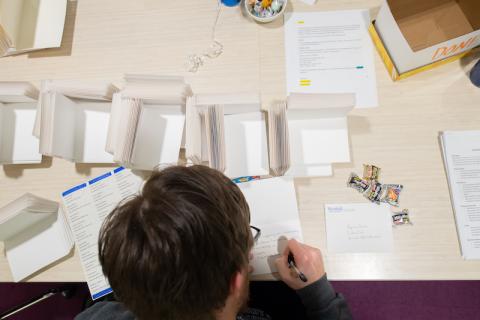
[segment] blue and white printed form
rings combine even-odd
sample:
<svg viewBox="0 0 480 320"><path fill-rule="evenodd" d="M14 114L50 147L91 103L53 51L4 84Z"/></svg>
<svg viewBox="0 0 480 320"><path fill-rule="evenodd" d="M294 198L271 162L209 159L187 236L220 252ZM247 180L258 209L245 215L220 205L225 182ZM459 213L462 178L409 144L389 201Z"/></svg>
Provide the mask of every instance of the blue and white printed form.
<svg viewBox="0 0 480 320"><path fill-rule="evenodd" d="M374 107L378 106L375 68L373 54L373 45L368 33L370 19L368 10L349 10L347 11L304 12L294 12L286 13L284 18L285 26L286 77L288 94L295 93L356 93L356 108Z"/></svg>
<svg viewBox="0 0 480 320"><path fill-rule="evenodd" d="M142 184L143 180L139 177L133 174L130 170L119 167L87 182L74 187L62 193L62 199L71 230L74 236L75 242L79 253L82 266L92 298L95 300L111 292L112 291L107 280L103 274L98 258L98 238L100 229L103 222L106 217L115 207L120 201L127 197L138 193Z"/></svg>

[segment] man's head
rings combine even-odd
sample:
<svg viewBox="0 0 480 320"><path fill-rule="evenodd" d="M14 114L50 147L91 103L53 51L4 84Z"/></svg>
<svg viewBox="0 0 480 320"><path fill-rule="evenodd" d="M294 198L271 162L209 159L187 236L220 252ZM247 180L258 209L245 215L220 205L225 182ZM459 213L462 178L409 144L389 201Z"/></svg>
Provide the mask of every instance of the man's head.
<svg viewBox="0 0 480 320"><path fill-rule="evenodd" d="M204 166L181 167L175 166L153 174L145 184L141 194L119 205L106 219L100 233L99 244L99 255L103 270L116 296L141 319L209 319L214 312L222 309L228 299L238 305L243 304L248 288L246 272L248 265L249 252L253 244L249 224L249 208L239 188L220 172Z"/></svg>

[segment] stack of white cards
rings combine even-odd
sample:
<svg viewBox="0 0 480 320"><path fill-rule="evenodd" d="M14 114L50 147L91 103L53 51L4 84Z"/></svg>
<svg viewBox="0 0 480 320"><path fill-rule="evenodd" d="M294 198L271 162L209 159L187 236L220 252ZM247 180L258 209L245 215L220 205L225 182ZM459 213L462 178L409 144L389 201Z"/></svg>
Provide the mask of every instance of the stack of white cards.
<svg viewBox="0 0 480 320"><path fill-rule="evenodd" d="M38 90L28 82L0 82L0 164L25 164L40 163L42 159L39 149L39 144L38 139L31 134L34 126L36 109L38 94Z"/></svg>
<svg viewBox="0 0 480 320"><path fill-rule="evenodd" d="M297 177L308 176L327 176L332 175L332 163L342 163L350 161L347 114L355 105L355 94L292 94L288 97L287 104L280 102L273 105L269 111L269 129L270 165L272 172L276 175L284 175Z"/></svg>
<svg viewBox="0 0 480 320"><path fill-rule="evenodd" d="M105 151L106 139L111 107L111 97L117 88L105 83L81 83L70 81L52 81L48 80L42 82L41 94L38 105L34 133L40 139L40 154L57 157L79 163L113 163L112 156Z"/></svg>
<svg viewBox="0 0 480 320"><path fill-rule="evenodd" d="M67 4L67 0L0 0L0 56L4 56L47 48L60 47L64 28Z"/></svg>
<svg viewBox="0 0 480 320"><path fill-rule="evenodd" d="M223 172L228 176L232 178L244 176L265 175L269 174L267 134L267 128L265 114L261 109L260 98L258 93L240 94L216 95L196 95L188 99L187 108L186 140L185 145L187 158L194 163L202 163Z"/></svg>
<svg viewBox="0 0 480 320"><path fill-rule="evenodd" d="M114 161L131 168L150 170L161 165L177 164L185 125L185 108L186 98L191 95L191 90L181 77L144 76L140 75L126 75L125 80L125 86L120 92L114 95L106 145L106 151L112 154Z"/></svg>
<svg viewBox="0 0 480 320"><path fill-rule="evenodd" d="M13 276L14 281L19 281L29 276L40 269L69 254L73 246L73 239L65 218L57 202L44 199L27 193L0 209L0 241L4 242L6 256Z"/></svg>

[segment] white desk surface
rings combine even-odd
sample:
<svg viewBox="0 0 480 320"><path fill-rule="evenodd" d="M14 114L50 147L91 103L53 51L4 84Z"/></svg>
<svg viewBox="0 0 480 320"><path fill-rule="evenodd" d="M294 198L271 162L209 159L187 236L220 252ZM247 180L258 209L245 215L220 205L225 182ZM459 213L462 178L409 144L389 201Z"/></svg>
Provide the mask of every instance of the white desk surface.
<svg viewBox="0 0 480 320"><path fill-rule="evenodd" d="M469 82L467 73L473 64L473 58L467 58L395 83L391 81L379 56L375 51L375 59L380 107L374 109L354 110L349 117L351 153L353 160L350 164L334 165L334 177L295 180L305 242L323 249L328 277L335 280L448 279L480 279L480 261L464 261L461 257L447 183L437 138L441 130L480 129L480 90ZM216 12L216 0L159 1L155 0L81 0L76 4L70 1L63 47L0 59L0 81L13 80L31 81L37 84L42 79L102 79L118 82L125 73L187 74L184 65L187 55L205 50L211 44L211 28ZM188 76L195 92L232 92L260 90L264 104L285 97L285 65L282 21L259 25L244 18L238 8L223 7L219 22L217 38L224 44L224 53L217 59L207 61L197 74ZM327 254L323 205L327 203L365 202L360 194L346 186L346 180L351 171L362 174L362 163L374 163L382 168L381 181L405 185L400 204L411 210L414 226L397 227L394 231L394 252L390 254ZM103 167L72 164L58 159L45 158L40 166L3 166L0 170L0 207L26 192L60 201L60 193L69 187L107 170ZM28 281L85 281L77 253L31 276ZM369 8L374 18L382 0L318 0L314 7L296 1L289 4L289 10L333 10ZM7 262L2 254L0 258L0 281L12 281Z"/></svg>

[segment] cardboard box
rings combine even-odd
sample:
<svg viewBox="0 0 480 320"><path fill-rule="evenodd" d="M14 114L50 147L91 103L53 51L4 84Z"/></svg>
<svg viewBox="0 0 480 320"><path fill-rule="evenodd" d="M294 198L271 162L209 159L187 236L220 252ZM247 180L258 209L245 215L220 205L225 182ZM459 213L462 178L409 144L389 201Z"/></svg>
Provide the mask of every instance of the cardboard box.
<svg viewBox="0 0 480 320"><path fill-rule="evenodd" d="M374 25L370 26L370 33L388 68L391 63L392 70L391 75L394 80L425 70L437 65L446 63L459 58L475 47L480 45L480 0L385 0L379 12Z"/></svg>

